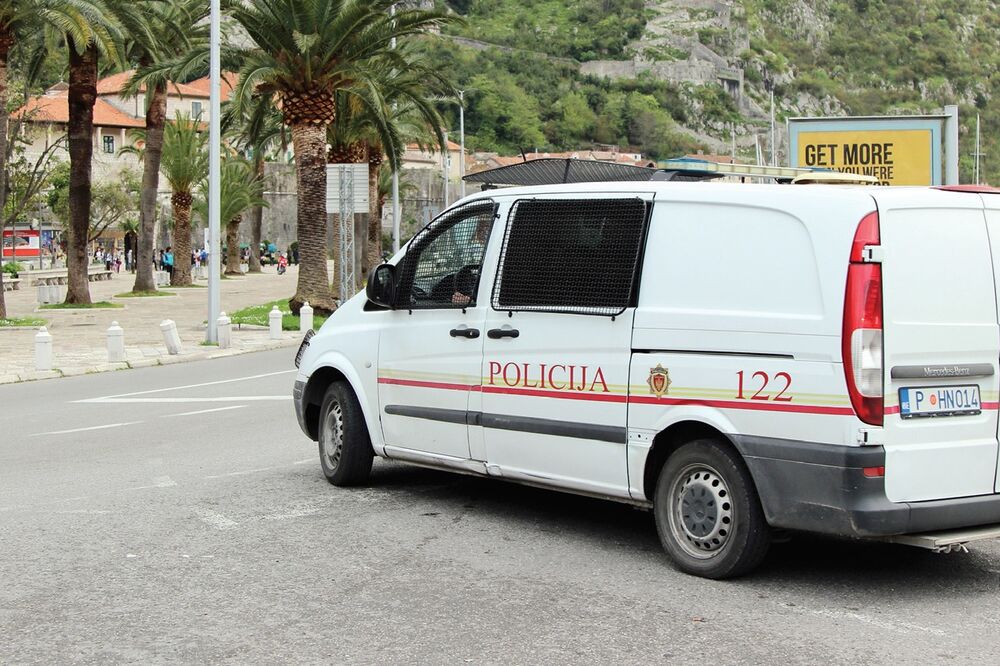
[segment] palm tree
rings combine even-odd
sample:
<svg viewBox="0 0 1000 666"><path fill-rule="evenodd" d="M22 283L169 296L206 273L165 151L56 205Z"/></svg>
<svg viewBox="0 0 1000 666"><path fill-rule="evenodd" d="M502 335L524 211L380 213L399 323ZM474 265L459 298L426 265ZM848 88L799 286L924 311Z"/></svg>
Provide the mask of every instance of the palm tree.
<svg viewBox="0 0 1000 666"><path fill-rule="evenodd" d="M224 106L222 120L222 128L230 137L234 146L249 154L252 163L254 176L262 185L265 177L265 165L268 154L287 149L287 140L279 111L266 99L258 98L254 104L239 106L229 103ZM250 210L251 234L251 251L249 261L249 273L261 273L259 250L262 234L262 223L264 203L254 205Z"/></svg>
<svg viewBox="0 0 1000 666"><path fill-rule="evenodd" d="M361 279L381 257L381 227L382 207L378 195L378 184L382 165L387 160L391 170L398 170L407 143L414 142L422 146L433 145L444 149L443 127L444 122L435 105L439 95L451 95L454 91L452 86L422 53L403 46L389 58L376 58L367 66L370 74L367 84L344 89L343 96L347 99L338 105L338 117L330 129L330 142L356 142L361 148L358 152L368 160L369 212L366 238L359 240L357 246L363 249Z"/></svg>
<svg viewBox="0 0 1000 666"><path fill-rule="evenodd" d="M69 129L69 153L74 170L71 188L76 205L73 210L67 256L69 271L67 302L90 303L87 272L86 230L89 223L90 173L93 94L93 85L88 86L88 79L96 84L96 64L99 51L117 58L115 43L117 23L104 0L5 0L0 7L0 174L6 174L5 164L8 140L8 61L11 50L22 37L30 34L33 42L37 42L38 29L43 28L62 34L70 50ZM4 176L0 175L0 210L7 190Z"/></svg>
<svg viewBox="0 0 1000 666"><path fill-rule="evenodd" d="M67 247L67 262L68 274L66 304L91 304L88 273L89 257L87 246L91 212L91 176L93 145L93 108L96 101L96 87L100 53L119 61L120 24L106 0L88 0L88 14L83 15L84 25L69 25L64 37L69 53L68 123L67 130L70 161L69 210L69 229ZM125 0L119 0L124 10Z"/></svg>
<svg viewBox="0 0 1000 666"><path fill-rule="evenodd" d="M239 226L246 211L267 205L261 194L261 182L257 177L251 164L245 159L234 155L229 157L222 162L220 170L220 219L226 223L226 250L225 275L241 275L239 245ZM198 211L203 220L208 220L207 201L203 200L199 202ZM201 190L207 192L207 182Z"/></svg>
<svg viewBox="0 0 1000 666"><path fill-rule="evenodd" d="M204 48L207 41L207 26L203 20L209 5L202 0L176 0L168 3L156 1L142 3L142 13L120 12L120 18L128 38L123 48L128 58L139 65L124 92L135 95L144 87L146 95L144 146L140 154L143 166L138 246L136 254L137 268L133 292L156 291L153 273L153 253L160 165L164 130L167 119L167 93L169 66L181 55Z"/></svg>
<svg viewBox="0 0 1000 666"><path fill-rule="evenodd" d="M175 286L187 286L191 284L191 211L194 190L208 174L207 139L197 120L178 112L174 121L168 123L165 128L160 168L172 191L171 200L174 221L173 240L175 264L170 283Z"/></svg>
<svg viewBox="0 0 1000 666"><path fill-rule="evenodd" d="M391 39L412 36L452 20L446 12L404 9L391 16L394 0L256 0L252 3L232 2L230 14L254 44L250 48L240 49L233 55L243 61L234 101L243 105L256 95L275 98L291 131L295 154L298 190L297 231L300 253L300 269L296 293L288 304L294 313L308 300L320 314L334 311L335 307L328 281L325 198L326 129L335 118L335 91L370 79L365 64L390 52Z"/></svg>

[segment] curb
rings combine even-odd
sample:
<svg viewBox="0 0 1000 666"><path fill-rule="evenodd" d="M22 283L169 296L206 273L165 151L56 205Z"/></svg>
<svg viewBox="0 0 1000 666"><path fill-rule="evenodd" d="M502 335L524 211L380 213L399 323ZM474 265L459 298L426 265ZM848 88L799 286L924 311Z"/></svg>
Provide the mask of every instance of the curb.
<svg viewBox="0 0 1000 666"><path fill-rule="evenodd" d="M101 373L158 366L165 366L200 360L211 360L298 346L301 342L301 339L292 338L272 341L254 348L218 350L214 349L211 353L201 352L185 352L175 356L166 356L161 358L143 359L119 363L103 363L90 366L70 366L49 371L32 371L21 374L0 375L0 385Z"/></svg>

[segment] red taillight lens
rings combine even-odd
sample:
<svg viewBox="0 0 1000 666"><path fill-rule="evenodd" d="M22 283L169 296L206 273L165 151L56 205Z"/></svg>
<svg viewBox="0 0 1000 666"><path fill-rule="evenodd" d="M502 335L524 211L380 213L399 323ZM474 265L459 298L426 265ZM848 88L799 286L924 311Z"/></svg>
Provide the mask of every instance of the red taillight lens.
<svg viewBox="0 0 1000 666"><path fill-rule="evenodd" d="M843 325L842 352L846 381L852 405L859 419L868 424L882 426L884 416L883 395L882 339L883 335L881 266L876 263L864 263L864 247L880 245L878 213L874 212L865 217L859 224L853 241L845 295Z"/></svg>
<svg viewBox="0 0 1000 666"><path fill-rule="evenodd" d="M868 478L879 478L885 476L885 466L879 466L877 467L867 467L863 468L863 475Z"/></svg>

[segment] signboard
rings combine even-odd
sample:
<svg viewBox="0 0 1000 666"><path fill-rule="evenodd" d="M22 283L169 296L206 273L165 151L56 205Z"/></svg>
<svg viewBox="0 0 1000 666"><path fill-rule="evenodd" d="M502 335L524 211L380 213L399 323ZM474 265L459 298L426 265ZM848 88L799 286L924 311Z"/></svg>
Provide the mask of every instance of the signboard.
<svg viewBox="0 0 1000 666"><path fill-rule="evenodd" d="M942 146L944 135L945 123L951 116L934 116L873 117L869 118L798 118L789 120L790 160L792 167L825 168L847 173L873 176L883 185L916 185L921 186L940 185L944 183Z"/></svg>
<svg viewBox="0 0 1000 666"><path fill-rule="evenodd" d="M350 208L356 213L367 213L369 204L368 175L368 162L345 164L326 164L326 208L327 214L339 214L341 206L340 200L342 195L351 198L350 203L344 202Z"/></svg>
<svg viewBox="0 0 1000 666"><path fill-rule="evenodd" d="M38 230L24 229L4 229L2 239L2 259L38 257L40 252L40 234Z"/></svg>

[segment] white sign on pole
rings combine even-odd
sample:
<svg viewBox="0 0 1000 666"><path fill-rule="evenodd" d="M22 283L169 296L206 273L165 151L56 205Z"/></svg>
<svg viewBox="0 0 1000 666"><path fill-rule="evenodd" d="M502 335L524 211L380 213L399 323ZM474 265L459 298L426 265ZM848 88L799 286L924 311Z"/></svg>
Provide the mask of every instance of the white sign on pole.
<svg viewBox="0 0 1000 666"><path fill-rule="evenodd" d="M327 214L336 214L340 213L341 174L349 178L353 188L353 210L359 213L368 212L369 199L368 186L368 163L339 164L327 164L326 169L326 208Z"/></svg>

